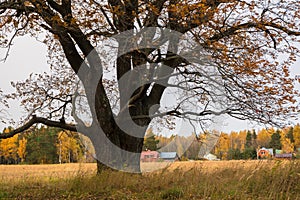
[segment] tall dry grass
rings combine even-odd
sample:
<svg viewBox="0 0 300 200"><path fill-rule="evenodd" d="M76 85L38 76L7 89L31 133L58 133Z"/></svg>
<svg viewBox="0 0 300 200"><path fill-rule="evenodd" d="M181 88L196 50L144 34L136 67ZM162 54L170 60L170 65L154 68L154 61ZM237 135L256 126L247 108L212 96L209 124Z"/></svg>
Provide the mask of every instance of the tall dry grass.
<svg viewBox="0 0 300 200"><path fill-rule="evenodd" d="M99 176L95 176L96 164L69 164L63 165L23 166L0 166L0 199L99 199L292 199L300 199L300 161L216 161L214 162L206 161L200 162L176 162L166 168L157 171L140 174L129 174L120 172L110 171L104 172ZM149 164L145 163L143 167L154 168L153 163Z"/></svg>

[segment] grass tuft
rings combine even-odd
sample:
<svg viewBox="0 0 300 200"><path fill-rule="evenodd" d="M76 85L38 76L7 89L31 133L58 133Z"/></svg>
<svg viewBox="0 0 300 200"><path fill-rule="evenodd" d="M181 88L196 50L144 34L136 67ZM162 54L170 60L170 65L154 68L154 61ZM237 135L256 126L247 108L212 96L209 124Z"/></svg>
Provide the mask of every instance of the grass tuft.
<svg viewBox="0 0 300 200"><path fill-rule="evenodd" d="M179 198L183 197L183 191L181 189L177 188L172 188L170 189L169 189L165 191L163 191L162 195L161 193L161 198L163 199L172 200L181 199Z"/></svg>

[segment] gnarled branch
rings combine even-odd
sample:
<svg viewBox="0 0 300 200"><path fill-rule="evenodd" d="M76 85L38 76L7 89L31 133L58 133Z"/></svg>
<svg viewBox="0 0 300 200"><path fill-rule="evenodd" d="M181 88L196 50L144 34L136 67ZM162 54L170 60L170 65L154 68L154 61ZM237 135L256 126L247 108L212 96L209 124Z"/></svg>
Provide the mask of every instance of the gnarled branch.
<svg viewBox="0 0 300 200"><path fill-rule="evenodd" d="M47 119L42 117L38 117L35 115L33 115L31 119L26 123L22 126L16 129L15 129L10 132L6 134L0 134L0 139L6 139L12 137L17 134L25 131L35 124L43 124L48 126L60 128L76 132L77 130L75 125L69 124L64 123L60 121L60 122Z"/></svg>

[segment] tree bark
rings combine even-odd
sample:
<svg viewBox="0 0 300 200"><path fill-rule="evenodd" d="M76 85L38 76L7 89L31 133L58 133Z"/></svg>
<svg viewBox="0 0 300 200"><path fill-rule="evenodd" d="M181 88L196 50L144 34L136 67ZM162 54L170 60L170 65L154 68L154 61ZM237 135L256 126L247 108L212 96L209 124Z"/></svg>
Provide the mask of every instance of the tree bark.
<svg viewBox="0 0 300 200"><path fill-rule="evenodd" d="M96 128L90 138L94 146L96 155L97 163L97 174L101 174L103 171L112 170L122 171L134 173L141 173L140 164L140 155L142 150L143 144L144 139L131 136L127 134L121 130L117 128L111 135L104 134L99 132Z"/></svg>

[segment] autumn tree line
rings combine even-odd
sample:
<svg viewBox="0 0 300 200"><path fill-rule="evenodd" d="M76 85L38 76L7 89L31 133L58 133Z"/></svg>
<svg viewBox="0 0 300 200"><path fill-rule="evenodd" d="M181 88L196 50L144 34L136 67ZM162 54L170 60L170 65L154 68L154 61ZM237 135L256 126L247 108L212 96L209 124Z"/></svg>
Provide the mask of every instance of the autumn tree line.
<svg viewBox="0 0 300 200"><path fill-rule="evenodd" d="M25 133L19 134L7 139L0 139L0 164L18 164L22 163L31 164L49 164L62 163L85 162L93 162L93 147L91 147L90 141L85 137L75 132L67 131L62 131L61 129L43 126L29 130ZM10 132L12 128L8 127L3 130L2 134Z"/></svg>
<svg viewBox="0 0 300 200"><path fill-rule="evenodd" d="M256 150L263 147L267 148L271 148L275 151L276 150L281 150L282 153L295 153L295 155L299 156L300 142L300 125L298 124L292 127L288 127L281 129L276 129L272 128L266 129L262 129L257 132L255 130L249 131L246 130L238 132L231 132L230 134L222 133L217 144L212 152L216 155L221 159L256 159Z"/></svg>
<svg viewBox="0 0 300 200"><path fill-rule="evenodd" d="M30 164L49 164L62 163L85 162L94 162L94 150L90 141L84 136L78 133L45 126L36 127L25 133L15 135L14 137L0 140L0 164L19 164L23 163ZM258 130L244 130L237 132L226 133L222 132L218 140L211 153L215 154L218 158L223 160L240 159L257 159L256 150L263 147L281 150L284 153L294 153L300 157L300 123L294 126L281 129L270 128ZM206 144L206 134L201 134L195 139L193 135L187 136L165 136L156 134L150 129L148 129L144 143L143 150L167 151L168 152L176 151L181 156L181 160L193 159L194 160L201 159L200 150L202 145ZM12 128L8 127L3 130L2 134L10 132Z"/></svg>

